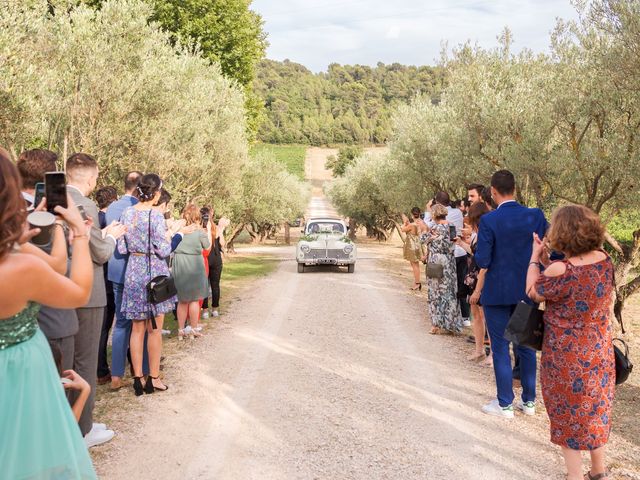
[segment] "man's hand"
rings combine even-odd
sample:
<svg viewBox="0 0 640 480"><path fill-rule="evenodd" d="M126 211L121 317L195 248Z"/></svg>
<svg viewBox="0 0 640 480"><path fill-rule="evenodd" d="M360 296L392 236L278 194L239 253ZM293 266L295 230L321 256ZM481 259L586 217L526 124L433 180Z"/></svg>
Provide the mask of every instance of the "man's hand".
<svg viewBox="0 0 640 480"><path fill-rule="evenodd" d="M104 229L103 228L104 236L109 235L113 236L116 240L123 236L127 230L126 226L119 222L114 221Z"/></svg>

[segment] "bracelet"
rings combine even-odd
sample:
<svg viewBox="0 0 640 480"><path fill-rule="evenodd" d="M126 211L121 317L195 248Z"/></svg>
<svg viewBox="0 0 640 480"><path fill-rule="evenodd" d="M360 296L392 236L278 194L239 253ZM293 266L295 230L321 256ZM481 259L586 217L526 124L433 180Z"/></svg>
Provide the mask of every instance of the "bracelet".
<svg viewBox="0 0 640 480"><path fill-rule="evenodd" d="M80 238L88 238L88 235L87 234L83 234L77 235L74 233L73 241L74 240Z"/></svg>
<svg viewBox="0 0 640 480"><path fill-rule="evenodd" d="M538 268L542 268L541 264L538 262L531 262L530 261L529 266L534 265L538 266Z"/></svg>

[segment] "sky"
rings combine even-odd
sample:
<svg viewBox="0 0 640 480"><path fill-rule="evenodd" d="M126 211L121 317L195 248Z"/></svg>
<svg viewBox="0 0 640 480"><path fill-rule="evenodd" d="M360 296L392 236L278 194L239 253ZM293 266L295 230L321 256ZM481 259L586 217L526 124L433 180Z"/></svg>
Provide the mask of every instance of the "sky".
<svg viewBox="0 0 640 480"><path fill-rule="evenodd" d="M278 60L288 59L303 64L314 72L325 71L330 63L375 65L379 61L387 64L395 62L414 65L435 65L439 60L443 40L451 47L469 40L487 48L495 46L499 35L506 25L512 30L515 50L527 47L536 52L549 51L550 34L556 23L556 18L577 19L577 13L568 0L257 0L253 0L251 8L263 16L270 45L267 52L267 58Z"/></svg>

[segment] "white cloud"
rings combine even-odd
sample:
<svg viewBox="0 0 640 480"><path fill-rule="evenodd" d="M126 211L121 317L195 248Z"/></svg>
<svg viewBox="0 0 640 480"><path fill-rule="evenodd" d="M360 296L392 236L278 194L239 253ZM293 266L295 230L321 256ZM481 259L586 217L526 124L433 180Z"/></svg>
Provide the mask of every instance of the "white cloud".
<svg viewBox="0 0 640 480"><path fill-rule="evenodd" d="M314 71L324 70L332 62L375 65L379 61L386 63L400 62L407 64L434 64L439 57L441 41L447 41L449 45L456 45L470 39L485 47L495 46L497 37L506 25L514 34L516 48L528 47L539 53L548 49L550 32L554 27L557 17L568 19L578 16L568 0L313 0L254 0L252 8L263 15L270 44L267 57L280 60L287 58L305 65Z"/></svg>

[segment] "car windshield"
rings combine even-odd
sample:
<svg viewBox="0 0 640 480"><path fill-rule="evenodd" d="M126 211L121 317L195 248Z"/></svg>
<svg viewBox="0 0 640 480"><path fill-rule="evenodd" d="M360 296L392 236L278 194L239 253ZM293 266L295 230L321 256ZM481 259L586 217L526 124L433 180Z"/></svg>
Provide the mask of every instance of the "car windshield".
<svg viewBox="0 0 640 480"><path fill-rule="evenodd" d="M341 223L337 222L311 222L307 227L307 234L330 233L345 234L344 227Z"/></svg>

